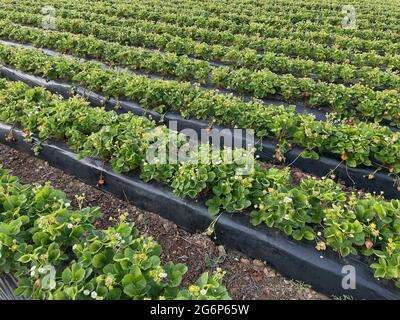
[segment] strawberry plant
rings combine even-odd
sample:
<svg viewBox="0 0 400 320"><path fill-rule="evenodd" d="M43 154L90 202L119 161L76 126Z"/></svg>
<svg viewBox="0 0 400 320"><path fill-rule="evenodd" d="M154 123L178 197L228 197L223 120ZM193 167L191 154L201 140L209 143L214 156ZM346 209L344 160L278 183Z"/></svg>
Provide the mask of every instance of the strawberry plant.
<svg viewBox="0 0 400 320"><path fill-rule="evenodd" d="M54 189L48 184L43 186L21 185L16 177L9 176L5 170L0 169L0 272L12 273L18 278L18 287L15 293L30 299L83 300L93 299L97 300L144 299L230 299L227 290L220 284L224 273L218 269L212 276L205 272L195 284L185 289L180 287L183 275L188 271L186 265L170 263L160 264L161 247L150 237L140 236L137 230L125 221L104 230L97 230L93 225L94 220L100 216L100 211L96 208L82 208L78 211L70 210L70 204L63 193Z"/></svg>

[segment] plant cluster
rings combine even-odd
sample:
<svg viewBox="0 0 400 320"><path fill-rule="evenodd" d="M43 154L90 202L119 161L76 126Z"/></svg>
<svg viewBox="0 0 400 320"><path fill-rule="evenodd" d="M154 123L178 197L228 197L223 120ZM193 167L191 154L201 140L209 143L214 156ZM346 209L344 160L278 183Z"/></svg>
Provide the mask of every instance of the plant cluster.
<svg viewBox="0 0 400 320"><path fill-rule="evenodd" d="M103 230L96 229L92 223L101 215L98 208L81 208L73 211L64 193L52 188L49 184L32 186L21 184L16 177L10 175L0 167L0 273L13 273L19 281L15 294L29 299L50 300L109 300L132 299L138 300L149 299L189 299L193 300L230 299L227 291L221 283L223 272L219 269L211 275L203 273L196 283L186 288L180 287L182 278L188 269L184 264L160 263L161 247L150 237L140 236L132 224L125 222L123 215L118 224Z"/></svg>

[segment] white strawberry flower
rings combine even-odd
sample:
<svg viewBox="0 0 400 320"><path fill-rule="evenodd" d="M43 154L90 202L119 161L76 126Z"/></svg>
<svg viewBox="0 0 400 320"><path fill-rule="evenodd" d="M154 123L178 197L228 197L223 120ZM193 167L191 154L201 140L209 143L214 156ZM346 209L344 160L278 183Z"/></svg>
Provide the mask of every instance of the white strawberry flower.
<svg viewBox="0 0 400 320"><path fill-rule="evenodd" d="M290 197L286 197L288 196L284 197L283 202L286 203L290 203L294 200Z"/></svg>

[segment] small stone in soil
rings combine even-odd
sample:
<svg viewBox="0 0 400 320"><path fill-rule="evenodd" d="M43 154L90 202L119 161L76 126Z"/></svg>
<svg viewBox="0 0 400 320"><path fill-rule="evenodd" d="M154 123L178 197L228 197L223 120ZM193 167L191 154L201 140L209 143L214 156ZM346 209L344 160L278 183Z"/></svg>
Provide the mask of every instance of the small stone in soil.
<svg viewBox="0 0 400 320"><path fill-rule="evenodd" d="M264 263L262 261L255 259L254 261L253 259L253 264L258 267L264 267Z"/></svg>
<svg viewBox="0 0 400 320"><path fill-rule="evenodd" d="M226 251L223 245L219 245L217 248L220 255L226 255Z"/></svg>

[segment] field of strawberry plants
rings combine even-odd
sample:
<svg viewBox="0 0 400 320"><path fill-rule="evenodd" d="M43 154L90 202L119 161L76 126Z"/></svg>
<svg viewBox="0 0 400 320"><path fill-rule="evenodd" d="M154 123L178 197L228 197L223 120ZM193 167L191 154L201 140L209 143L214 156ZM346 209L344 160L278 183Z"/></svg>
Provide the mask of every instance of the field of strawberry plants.
<svg viewBox="0 0 400 320"><path fill-rule="evenodd" d="M101 162L105 173L98 176L97 186L118 195L118 181L128 181L132 175L153 194L166 188L174 197L170 204L188 203L205 207L212 222L207 230L217 232L221 216L241 216L240 221L249 231L241 231L242 240L254 230L275 230L286 243L304 243L311 254L329 256L341 266L357 264L370 266L365 274L368 291L361 286L348 293L357 297L400 298L400 2L396 0L383 1L247 0L220 1L200 0L83 0L1 0L0 5L0 142L53 162L46 150L56 145L60 154L69 152L91 170L86 159ZM125 223L107 230L96 230L91 224L98 213L90 209L74 212L69 210L64 196L47 186L46 193L55 193L57 199L41 200L42 189L24 186L0 170L0 272L13 272L20 281L17 293L36 299L83 299L95 289L105 299L128 298L228 298L229 294L220 284L221 274L203 276L191 290L178 289L185 267L180 265L160 266L158 246L150 239L139 237L134 229ZM172 150L185 148L188 140L184 129L189 124L191 129L212 131L216 128L253 130L255 137L254 148L216 149L206 141L199 141L195 152L187 152L189 162L168 162L158 153L151 162L147 157L155 144L171 154ZM342 270L332 271L339 283L314 284L309 275L300 275L289 268L281 272L305 278L324 292L347 293L345 288L339 289ZM279 267L267 251L252 251L244 245L230 243L226 245ZM41 275L36 268L51 268L42 273L50 281L41 289L34 284ZM123 254L113 235L116 231L126 237ZM69 218L77 222L76 234L67 231ZM95 277L104 277L119 285L98 284ZM177 119L180 133L168 127L170 118ZM148 257L138 265L129 263L142 253ZM57 207L54 212L38 209L37 205ZM179 225L182 220L177 209L176 217L166 215ZM86 174L77 171L76 176L84 181L91 181ZM63 161L54 161L60 168L71 171ZM326 270L323 258L315 269ZM193 209L193 220L204 218ZM294 178L293 171L302 170L300 178ZM47 252L48 260L42 261L39 257ZM199 231L184 222L182 227ZM79 244L84 236L88 248ZM197 162L199 152L205 161ZM156 278L160 272L168 277ZM204 295L197 292L210 288ZM227 162L232 155L237 161ZM71 254L77 259L70 263Z"/></svg>

